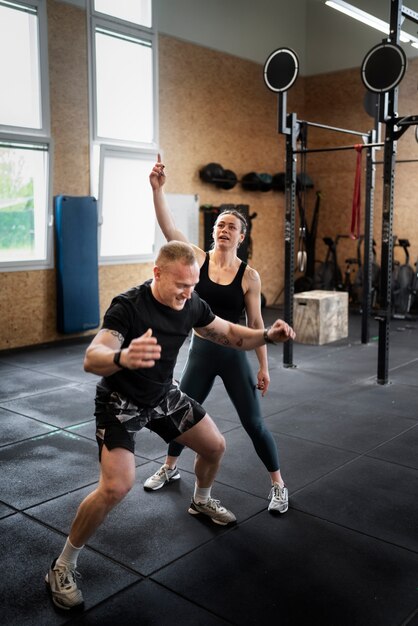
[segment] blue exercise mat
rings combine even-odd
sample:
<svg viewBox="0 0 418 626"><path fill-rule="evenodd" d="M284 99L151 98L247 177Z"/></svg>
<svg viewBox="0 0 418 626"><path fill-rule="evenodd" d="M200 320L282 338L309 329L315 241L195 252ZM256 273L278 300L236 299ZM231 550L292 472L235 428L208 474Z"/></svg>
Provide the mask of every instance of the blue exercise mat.
<svg viewBox="0 0 418 626"><path fill-rule="evenodd" d="M98 217L97 202L94 197L75 197L60 195L55 197L56 268L57 274L57 328L60 333L74 333L98 327L100 318L98 275Z"/></svg>

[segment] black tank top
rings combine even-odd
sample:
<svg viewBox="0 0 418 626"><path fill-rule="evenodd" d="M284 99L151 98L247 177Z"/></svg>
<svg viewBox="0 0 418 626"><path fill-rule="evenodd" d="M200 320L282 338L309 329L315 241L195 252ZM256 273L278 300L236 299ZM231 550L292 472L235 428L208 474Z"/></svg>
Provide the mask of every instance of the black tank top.
<svg viewBox="0 0 418 626"><path fill-rule="evenodd" d="M239 320L245 307L245 302L242 287L242 278L247 265L243 260L232 282L227 285L220 285L210 280L209 275L209 253L206 253L205 261L200 270L200 277L199 282L195 288L200 297L208 303L215 315L232 322L237 323Z"/></svg>

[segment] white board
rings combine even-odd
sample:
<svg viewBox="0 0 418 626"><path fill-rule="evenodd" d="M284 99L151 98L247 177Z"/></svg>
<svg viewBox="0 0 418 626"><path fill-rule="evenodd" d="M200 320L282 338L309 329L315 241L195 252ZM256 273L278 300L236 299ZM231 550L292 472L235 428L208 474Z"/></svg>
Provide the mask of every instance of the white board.
<svg viewBox="0 0 418 626"><path fill-rule="evenodd" d="M199 245L199 196L196 194L166 194L167 203L173 215L176 226L186 237L191 244ZM165 237L163 235L157 221L155 219L155 253L159 250L162 245L166 243Z"/></svg>

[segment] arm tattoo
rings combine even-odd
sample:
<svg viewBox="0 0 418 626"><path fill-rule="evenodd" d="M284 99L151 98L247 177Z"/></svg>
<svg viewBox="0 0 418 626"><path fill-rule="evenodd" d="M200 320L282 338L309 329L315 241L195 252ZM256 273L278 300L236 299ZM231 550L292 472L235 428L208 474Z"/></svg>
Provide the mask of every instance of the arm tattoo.
<svg viewBox="0 0 418 626"><path fill-rule="evenodd" d="M207 339L214 342L225 346L229 345L229 341L225 335L218 333L213 330L204 327L199 329L199 333L205 337Z"/></svg>
<svg viewBox="0 0 418 626"><path fill-rule="evenodd" d="M225 334L218 333L214 330L204 328L200 328L199 333L209 340L218 344L225 346L230 346L231 342ZM242 347L243 343L243 339L239 339L235 345L238 347Z"/></svg>
<svg viewBox="0 0 418 626"><path fill-rule="evenodd" d="M117 331L113 330L109 330L109 329L104 328L100 330L99 333L109 333L118 339L121 345L123 344L124 338L122 334Z"/></svg>

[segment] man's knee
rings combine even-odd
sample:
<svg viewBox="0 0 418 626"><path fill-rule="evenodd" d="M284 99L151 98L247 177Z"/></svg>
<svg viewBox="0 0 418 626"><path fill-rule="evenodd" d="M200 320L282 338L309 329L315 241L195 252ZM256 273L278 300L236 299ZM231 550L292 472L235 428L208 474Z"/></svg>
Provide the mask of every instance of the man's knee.
<svg viewBox="0 0 418 626"><path fill-rule="evenodd" d="M134 483L133 480L114 479L105 481L102 485L102 491L103 495L106 500L108 506L112 507L122 501L130 491Z"/></svg>
<svg viewBox="0 0 418 626"><path fill-rule="evenodd" d="M209 460L215 461L220 459L225 454L226 444L224 436L219 432L213 433L209 440L205 441L204 449L199 453L204 457Z"/></svg>
<svg viewBox="0 0 418 626"><path fill-rule="evenodd" d="M218 429L216 425L210 417L206 414L204 418L180 437L178 437L176 441L191 448L201 456L212 462L220 459L224 453L226 448L225 439Z"/></svg>
<svg viewBox="0 0 418 626"><path fill-rule="evenodd" d="M101 465L101 474L99 484L99 492L106 502L107 507L111 508L117 504L128 494L135 482L135 467L134 456L132 452L124 448L114 448L109 450L105 445L102 450Z"/></svg>
<svg viewBox="0 0 418 626"><path fill-rule="evenodd" d="M218 437L216 449L217 453L221 456L225 453L226 447L226 442L224 437L220 432Z"/></svg>

